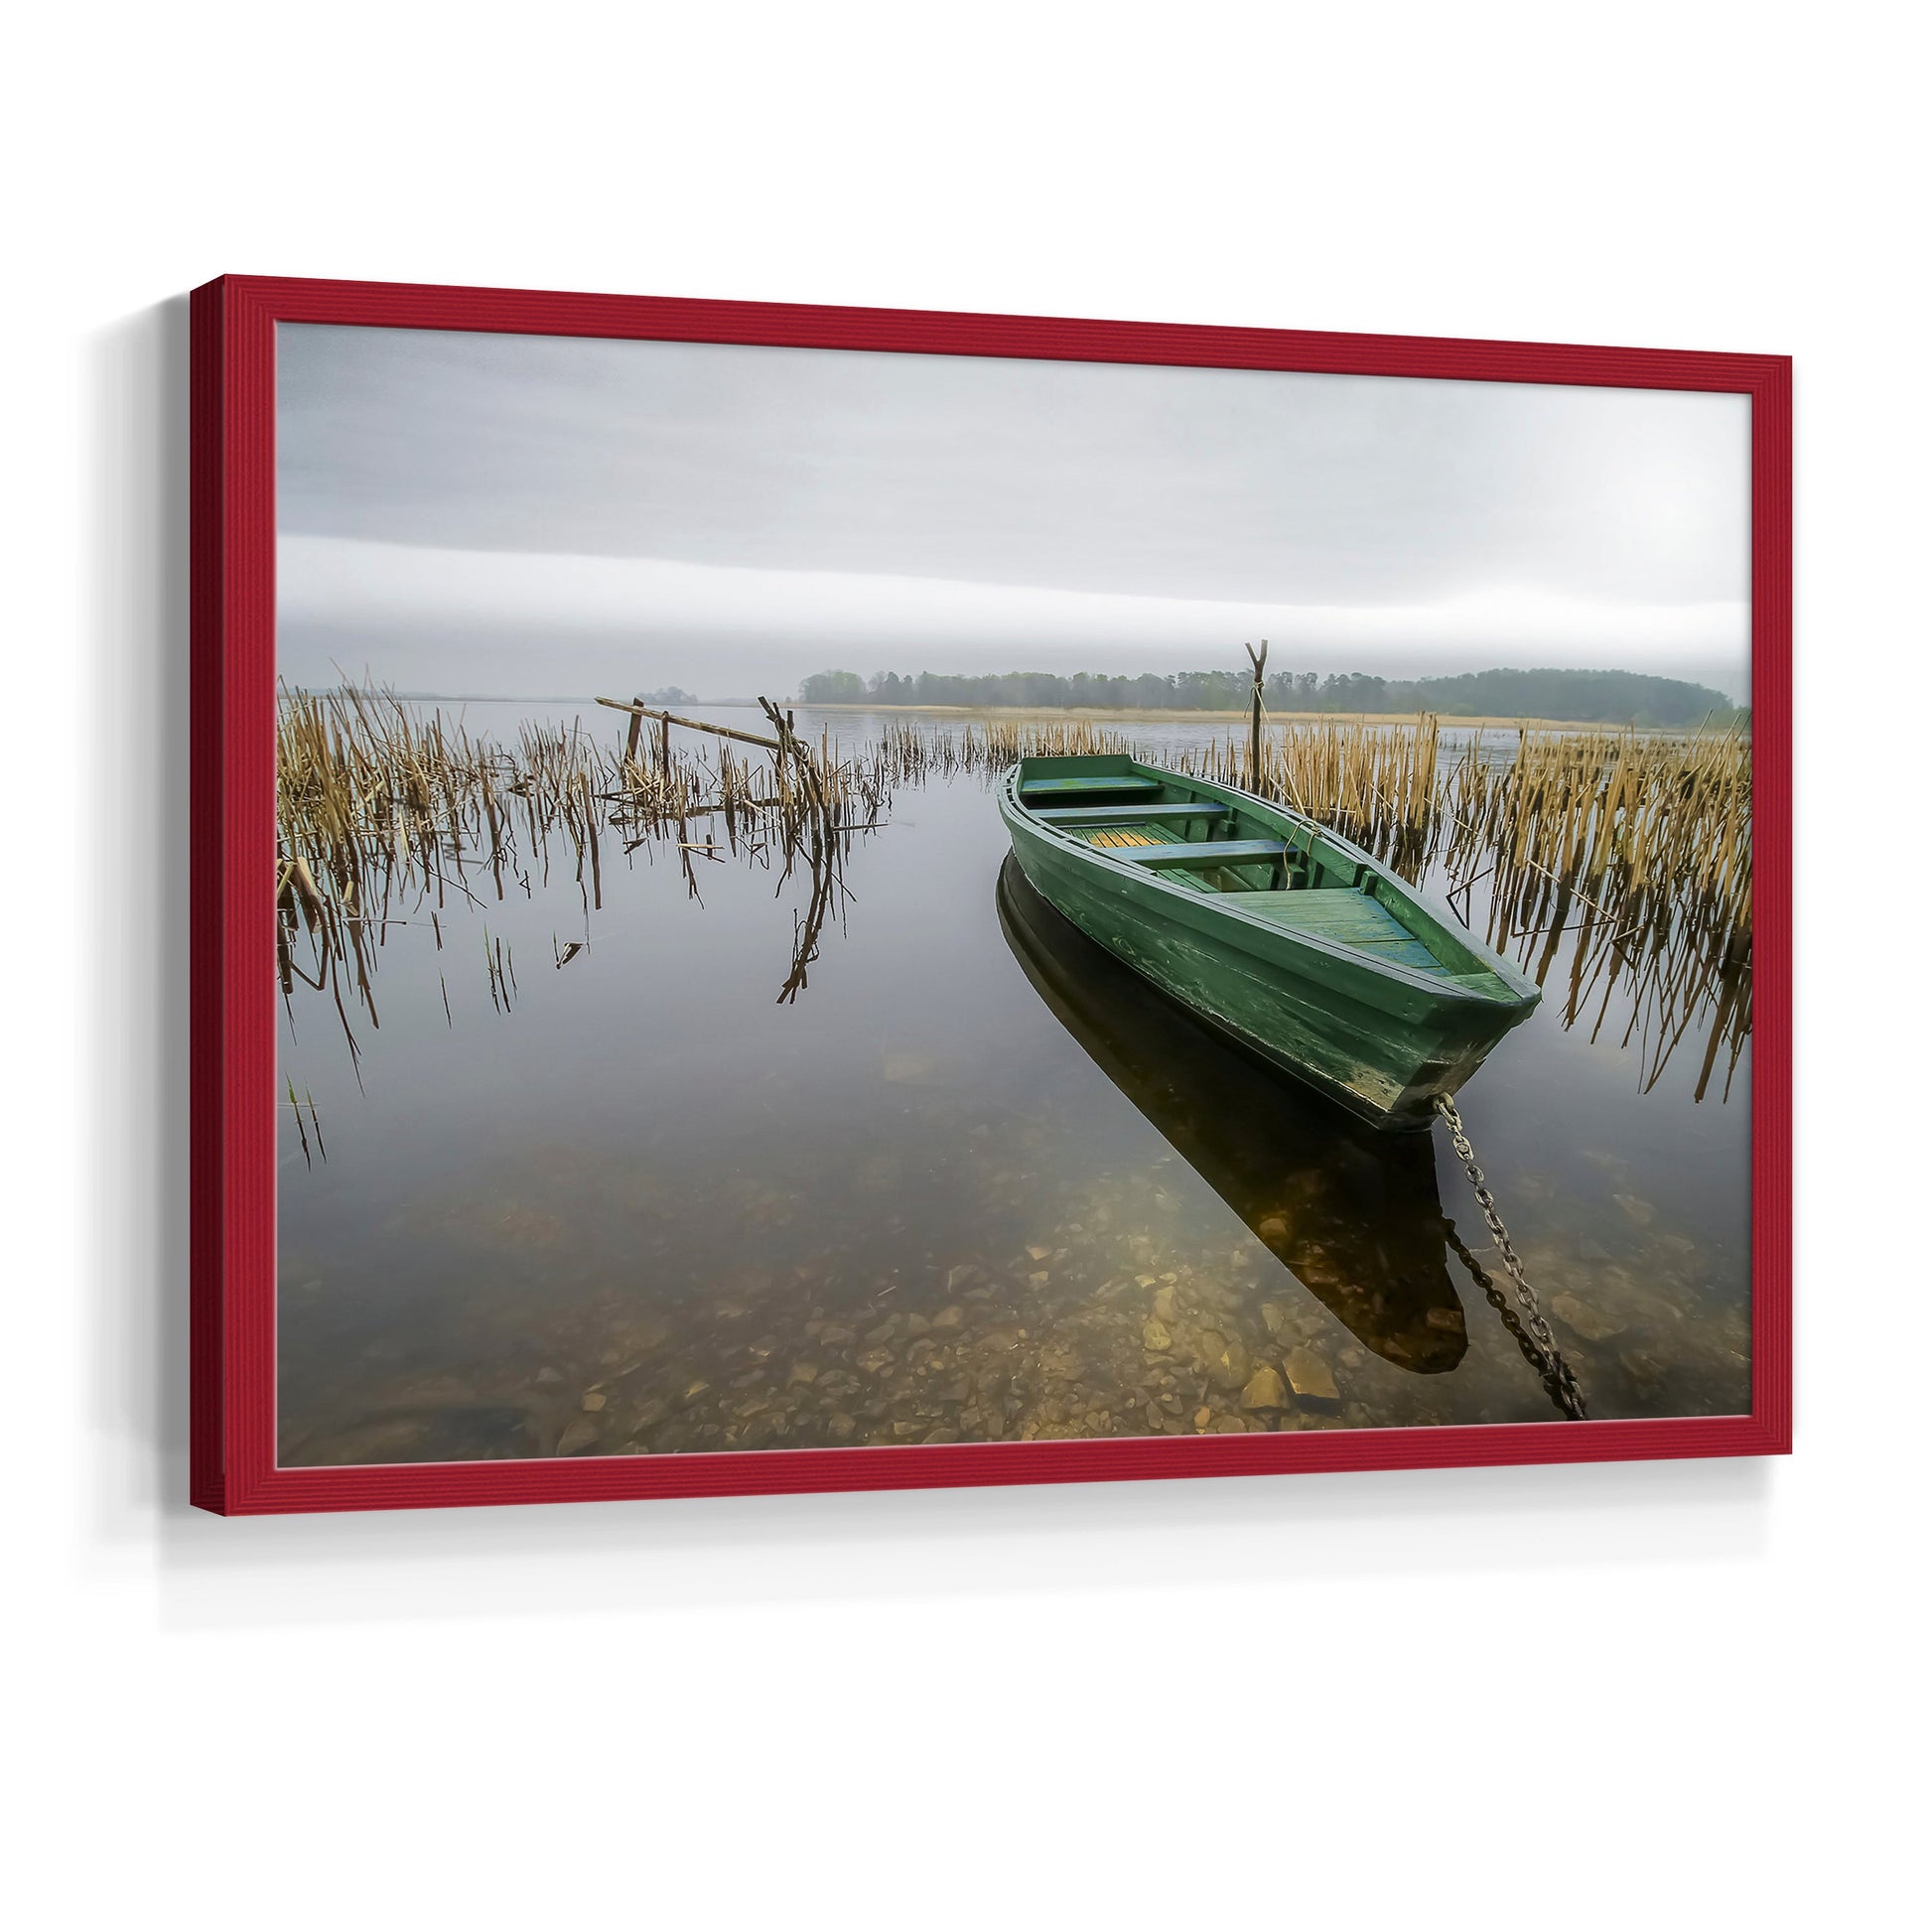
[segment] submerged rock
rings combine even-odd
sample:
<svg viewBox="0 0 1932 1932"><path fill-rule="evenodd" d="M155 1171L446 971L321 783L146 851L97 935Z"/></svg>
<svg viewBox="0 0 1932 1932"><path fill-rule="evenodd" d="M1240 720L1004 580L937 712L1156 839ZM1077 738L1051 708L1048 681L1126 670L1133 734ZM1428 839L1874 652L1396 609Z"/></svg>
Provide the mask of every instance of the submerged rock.
<svg viewBox="0 0 1932 1932"><path fill-rule="evenodd" d="M1143 1325L1142 1337L1145 1348L1154 1352L1166 1352L1173 1347L1173 1335L1162 1319L1157 1315L1148 1319Z"/></svg>
<svg viewBox="0 0 1932 1932"><path fill-rule="evenodd" d="M1624 1332L1626 1324L1617 1320L1566 1291L1552 1296L1550 1304L1551 1312L1567 1326L1586 1340L1595 1342L1606 1340Z"/></svg>
<svg viewBox="0 0 1932 1932"><path fill-rule="evenodd" d="M1281 1377L1273 1367L1264 1364L1256 1370L1242 1390L1242 1407L1248 1410L1281 1410L1287 1406L1287 1393Z"/></svg>
<svg viewBox="0 0 1932 1932"><path fill-rule="evenodd" d="M1225 1337L1215 1330L1202 1330L1199 1343L1204 1369L1210 1381L1223 1390L1232 1391L1240 1389L1248 1377L1250 1366L1248 1350L1239 1336Z"/></svg>
<svg viewBox="0 0 1932 1932"><path fill-rule="evenodd" d="M1339 1402L1339 1392L1333 1375L1325 1360L1311 1347L1304 1345L1292 1349L1285 1358L1284 1365L1289 1385L1299 1399L1320 1402Z"/></svg>

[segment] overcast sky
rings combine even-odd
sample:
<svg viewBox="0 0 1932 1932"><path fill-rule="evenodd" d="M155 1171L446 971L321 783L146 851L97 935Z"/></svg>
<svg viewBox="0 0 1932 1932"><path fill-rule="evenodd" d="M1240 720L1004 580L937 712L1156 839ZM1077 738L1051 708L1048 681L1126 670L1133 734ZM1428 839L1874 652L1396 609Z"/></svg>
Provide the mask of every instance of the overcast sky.
<svg viewBox="0 0 1932 1932"><path fill-rule="evenodd" d="M812 669L1162 669L1244 663L1243 639L1271 637L1271 667L1405 673L1577 663L1668 672L1747 694L1748 401L1725 395L285 325L278 332L281 668L298 683L333 682L335 663L412 689L570 695L679 684L713 697L791 688Z"/></svg>

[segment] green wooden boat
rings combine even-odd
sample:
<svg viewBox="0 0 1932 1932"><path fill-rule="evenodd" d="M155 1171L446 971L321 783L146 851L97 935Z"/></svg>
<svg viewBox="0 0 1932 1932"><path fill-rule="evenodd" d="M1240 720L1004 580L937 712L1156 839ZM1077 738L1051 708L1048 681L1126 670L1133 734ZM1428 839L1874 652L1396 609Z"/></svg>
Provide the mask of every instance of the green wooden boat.
<svg viewBox="0 0 1932 1932"><path fill-rule="evenodd" d="M1454 1093L1507 1032L1530 1016L1540 989L1363 850L1298 812L1234 788L1116 756L1025 759L1005 777L1000 802L1016 858L1034 889L1091 938L1251 1052L1311 1084L1377 1127L1418 1128L1431 1123L1436 1095Z"/></svg>

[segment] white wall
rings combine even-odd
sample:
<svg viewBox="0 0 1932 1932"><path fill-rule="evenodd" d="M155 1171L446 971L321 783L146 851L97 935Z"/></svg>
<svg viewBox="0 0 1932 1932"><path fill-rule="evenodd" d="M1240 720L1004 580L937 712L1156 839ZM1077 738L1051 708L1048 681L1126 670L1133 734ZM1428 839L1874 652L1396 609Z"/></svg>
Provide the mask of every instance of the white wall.
<svg viewBox="0 0 1932 1932"><path fill-rule="evenodd" d="M1033 1925L1888 1924L1923 1798L1923 1208L1919 987L1873 957L1910 917L1912 856L1855 864L1864 836L1898 851L1922 794L1926 709L1923 48L1904 8L1683 5L1392 7L452 7L42 8L10 33L7 541L7 1162L15 1251L4 1300L11 1537L8 1731L39 1925ZM1791 1460L229 1523L185 1508L184 289L226 270L1789 351L1798 357L1802 806L1799 1453Z"/></svg>

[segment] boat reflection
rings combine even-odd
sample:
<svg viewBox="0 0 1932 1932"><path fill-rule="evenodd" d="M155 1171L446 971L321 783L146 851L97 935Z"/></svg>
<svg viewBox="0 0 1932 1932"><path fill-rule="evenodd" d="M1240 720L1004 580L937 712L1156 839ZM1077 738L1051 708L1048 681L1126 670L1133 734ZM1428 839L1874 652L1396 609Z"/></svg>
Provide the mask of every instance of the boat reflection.
<svg viewBox="0 0 1932 1932"><path fill-rule="evenodd" d="M1186 1014L1071 924L1035 892L1010 856L1001 869L996 893L1003 934L1030 981L1073 1038L1304 1287L1367 1347L1397 1366L1428 1374L1453 1369L1468 1346L1463 1311L1447 1269L1445 1226L1431 1136L1378 1134L1311 1092L1265 1068Z"/></svg>

